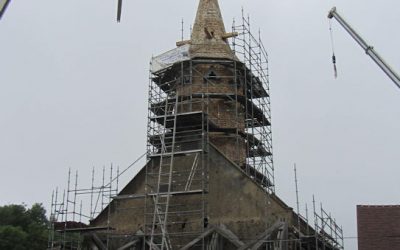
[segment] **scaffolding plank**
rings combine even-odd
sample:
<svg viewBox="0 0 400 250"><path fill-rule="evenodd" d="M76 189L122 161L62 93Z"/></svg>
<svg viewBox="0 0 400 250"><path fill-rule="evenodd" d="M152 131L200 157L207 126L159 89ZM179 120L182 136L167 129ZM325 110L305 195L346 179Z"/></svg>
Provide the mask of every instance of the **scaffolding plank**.
<svg viewBox="0 0 400 250"><path fill-rule="evenodd" d="M183 155L196 153L204 151L201 149L196 149L194 150L178 151L172 152L174 153L169 152L165 153L154 153L149 156L153 158L156 157L160 157L162 154L162 156Z"/></svg>
<svg viewBox="0 0 400 250"><path fill-rule="evenodd" d="M199 194L206 193L206 191L204 190L189 190L187 191L181 191L171 192L168 194L174 196L181 195L186 195ZM134 194L132 195L120 195L113 197L112 198L116 200L135 199L145 198L147 196L144 194ZM155 193L150 193L146 195L149 196L155 196L159 194ZM169 193L165 192L164 193L160 193L160 195L166 195Z"/></svg>
<svg viewBox="0 0 400 250"><path fill-rule="evenodd" d="M176 114L177 118L177 123L176 125L177 129L181 127L197 127L202 126L203 116L207 116L206 114L200 111L195 111L197 112L190 112L180 113ZM167 129L168 128L173 128L174 123L172 119L174 118L175 114L168 114L164 116L165 115L152 116L151 115L150 120L156 122L161 125L164 125L164 122L166 118L166 120L165 124Z"/></svg>
<svg viewBox="0 0 400 250"><path fill-rule="evenodd" d="M56 230L58 232L82 232L97 231L114 230L114 228L110 227L86 227L84 228L71 228Z"/></svg>

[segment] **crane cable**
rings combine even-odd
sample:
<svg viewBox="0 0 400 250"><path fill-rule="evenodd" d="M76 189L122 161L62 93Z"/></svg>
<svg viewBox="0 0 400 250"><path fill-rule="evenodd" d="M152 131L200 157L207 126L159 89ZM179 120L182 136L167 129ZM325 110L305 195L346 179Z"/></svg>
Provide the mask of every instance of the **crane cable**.
<svg viewBox="0 0 400 250"><path fill-rule="evenodd" d="M332 51L332 60L334 71L334 75L335 79L336 79L338 75L337 71L336 62L335 50L334 43L333 35L332 24L331 19L329 19L329 24L330 36Z"/></svg>

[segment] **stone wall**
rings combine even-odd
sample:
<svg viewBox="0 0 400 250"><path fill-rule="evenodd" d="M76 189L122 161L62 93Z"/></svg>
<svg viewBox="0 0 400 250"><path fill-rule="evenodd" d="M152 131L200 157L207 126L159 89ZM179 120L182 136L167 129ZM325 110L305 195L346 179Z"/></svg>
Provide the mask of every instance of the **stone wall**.
<svg viewBox="0 0 400 250"><path fill-rule="evenodd" d="M208 63L194 65L192 71L184 67L185 76L184 78L188 80L181 84L176 86L176 90L181 100L178 106L178 113L201 111L207 113L209 119L214 126L222 129L229 129L230 132L226 132L225 135L218 135L214 134L210 135L210 141L214 144L228 157L240 165L245 163L246 155L246 144L243 138L238 138L238 133L244 133L245 129L245 108L237 99L237 97L243 97L244 89L236 82L240 82L240 78L235 75L234 62L223 65L216 63L212 64ZM191 80L189 72L193 72Z"/></svg>
<svg viewBox="0 0 400 250"><path fill-rule="evenodd" d="M277 221L286 221L291 223L291 215L292 209L281 203L273 196L267 194L265 190L242 171L238 167L231 163L223 156L215 150L210 150L211 154L210 182L209 186L210 190L209 199L209 211L210 223L215 224L224 224L244 242L250 241L263 232Z"/></svg>
<svg viewBox="0 0 400 250"><path fill-rule="evenodd" d="M223 224L231 231L238 236L241 241L247 242L263 232L278 220L291 222L292 210L273 196L268 195L263 188L256 183L218 150L210 145L210 150L204 157L205 170L204 181L206 190L204 194L198 193L173 196L170 202L170 210L168 230L173 235L171 240L178 249L200 235L202 231L213 225ZM116 229L113 233L118 234L133 234L140 229L144 230L144 211L145 200L143 196L139 198L114 201L111 205L110 218L110 226ZM184 183L188 179L186 174L191 168L195 155L178 156L175 163L173 183ZM123 190L119 195L144 195L145 173L144 168ZM107 226L108 209L106 209L92 222L92 226ZM148 171L156 171L159 164L158 160L148 163ZM147 200L148 209L146 213L151 215L154 205L151 198ZM191 191L202 187L202 182L192 186ZM194 176L198 180L203 178L200 172ZM174 191L183 190L175 186ZM203 166L201 160L198 166Z"/></svg>

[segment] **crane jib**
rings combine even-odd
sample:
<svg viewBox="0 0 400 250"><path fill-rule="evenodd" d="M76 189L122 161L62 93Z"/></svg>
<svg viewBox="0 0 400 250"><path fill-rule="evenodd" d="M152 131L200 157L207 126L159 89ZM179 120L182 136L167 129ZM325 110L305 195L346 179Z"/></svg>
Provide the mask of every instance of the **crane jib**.
<svg viewBox="0 0 400 250"><path fill-rule="evenodd" d="M335 6L334 6L328 14L328 18L337 20L338 22L349 34L363 49L371 58L398 87L400 88L400 77L383 59L374 49L372 46L368 45L364 39L341 17L338 13ZM334 59L333 59L335 64L336 60Z"/></svg>

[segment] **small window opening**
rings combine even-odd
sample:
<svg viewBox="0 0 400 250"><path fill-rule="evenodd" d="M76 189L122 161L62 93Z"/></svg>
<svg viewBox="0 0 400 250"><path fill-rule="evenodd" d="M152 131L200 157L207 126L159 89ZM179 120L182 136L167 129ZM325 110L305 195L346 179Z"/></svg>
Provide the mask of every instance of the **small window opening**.
<svg viewBox="0 0 400 250"><path fill-rule="evenodd" d="M186 218L182 224L181 223L181 228L182 230L185 229L187 221L187 220Z"/></svg>
<svg viewBox="0 0 400 250"><path fill-rule="evenodd" d="M204 217L204 222L203 225L204 223L204 228L207 228L209 223L208 220L207 216L205 219Z"/></svg>
<svg viewBox="0 0 400 250"><path fill-rule="evenodd" d="M216 79L217 77L216 73L214 71L210 71L208 75L208 78L211 79Z"/></svg>
<svg viewBox="0 0 400 250"><path fill-rule="evenodd" d="M207 83L207 81L211 81L214 82L220 79L214 70L212 66L209 71L207 73L204 78L204 83Z"/></svg>

